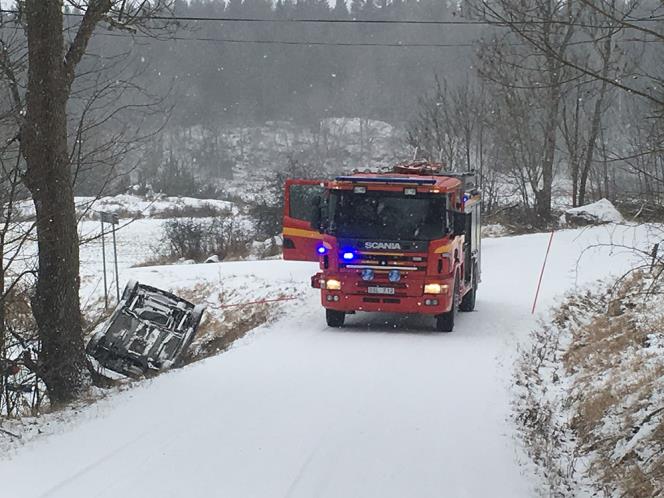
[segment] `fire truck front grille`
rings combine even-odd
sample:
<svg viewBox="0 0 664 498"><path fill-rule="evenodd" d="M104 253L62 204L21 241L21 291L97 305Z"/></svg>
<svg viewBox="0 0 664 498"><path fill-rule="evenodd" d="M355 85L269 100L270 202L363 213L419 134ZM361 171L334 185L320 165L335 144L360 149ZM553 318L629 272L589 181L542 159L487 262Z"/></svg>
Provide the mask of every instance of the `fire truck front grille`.
<svg viewBox="0 0 664 498"><path fill-rule="evenodd" d="M394 283L396 282L389 282L386 278L381 280L369 281L365 281L357 282L357 286L361 288L366 288L374 286L378 284L381 285L388 285L394 288L405 288L408 286L404 283L400 282Z"/></svg>
<svg viewBox="0 0 664 498"><path fill-rule="evenodd" d="M362 302L373 303L379 303L382 301L383 303L392 304L399 304L401 301L401 299L395 298L384 298L381 300L380 298L368 297L364 297Z"/></svg>
<svg viewBox="0 0 664 498"><path fill-rule="evenodd" d="M405 254L401 255L386 254L374 253L368 253L360 251L358 255L361 259L371 261L378 261L382 260L387 259L393 262L405 262L409 264L418 263L426 263L426 256L414 256Z"/></svg>
<svg viewBox="0 0 664 498"><path fill-rule="evenodd" d="M377 269L385 268L386 269L402 269L405 271L422 271L426 270L427 264L427 256L398 255L371 253L370 254L359 252L357 255L357 259L352 262L345 262L340 256L339 263L341 268L347 268L356 269L366 267Z"/></svg>

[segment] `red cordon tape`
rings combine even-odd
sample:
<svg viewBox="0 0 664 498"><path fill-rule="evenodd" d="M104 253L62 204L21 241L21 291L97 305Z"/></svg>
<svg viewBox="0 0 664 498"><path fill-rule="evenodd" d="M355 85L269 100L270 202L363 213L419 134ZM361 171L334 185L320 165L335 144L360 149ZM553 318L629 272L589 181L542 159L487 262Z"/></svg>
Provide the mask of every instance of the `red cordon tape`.
<svg viewBox="0 0 664 498"><path fill-rule="evenodd" d="M240 307L257 304L262 304L266 303L284 301L293 300L297 299L296 297L288 296L286 297L278 298L261 300L235 304L230 304L217 306L213 307L219 309L223 308Z"/></svg>
<svg viewBox="0 0 664 498"><path fill-rule="evenodd" d="M552 243L553 238L555 231L552 231L550 236L548 245L538 282L537 288L533 304L531 314L534 314L542 281L545 268L550 250Z"/></svg>

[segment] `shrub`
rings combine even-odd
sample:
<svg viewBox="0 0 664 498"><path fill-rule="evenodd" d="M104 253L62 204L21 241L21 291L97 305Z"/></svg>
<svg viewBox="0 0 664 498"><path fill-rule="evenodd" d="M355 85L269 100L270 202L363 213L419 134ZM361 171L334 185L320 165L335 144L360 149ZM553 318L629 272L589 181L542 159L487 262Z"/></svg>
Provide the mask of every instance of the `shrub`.
<svg viewBox="0 0 664 498"><path fill-rule="evenodd" d="M177 218L165 222L163 226L164 232L164 242L168 245L170 253L173 257L202 261L212 255L216 255L222 260L231 257L241 257L247 255L250 239L247 233L231 218L196 219L190 218Z"/></svg>

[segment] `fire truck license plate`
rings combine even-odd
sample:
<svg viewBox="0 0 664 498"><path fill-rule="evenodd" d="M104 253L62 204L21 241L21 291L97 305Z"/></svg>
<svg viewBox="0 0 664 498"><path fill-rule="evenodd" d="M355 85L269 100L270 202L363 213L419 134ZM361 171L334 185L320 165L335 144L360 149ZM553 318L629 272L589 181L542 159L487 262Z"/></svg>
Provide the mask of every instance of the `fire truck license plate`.
<svg viewBox="0 0 664 498"><path fill-rule="evenodd" d="M382 294L391 295L395 294L395 290L394 288L384 287L379 287L375 286L373 287L368 287L368 293L373 294Z"/></svg>

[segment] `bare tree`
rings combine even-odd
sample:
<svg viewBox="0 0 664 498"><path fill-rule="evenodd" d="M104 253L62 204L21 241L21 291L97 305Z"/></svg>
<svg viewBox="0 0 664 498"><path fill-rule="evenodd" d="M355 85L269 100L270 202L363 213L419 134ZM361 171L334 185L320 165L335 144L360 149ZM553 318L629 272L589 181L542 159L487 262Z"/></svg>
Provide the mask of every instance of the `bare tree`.
<svg viewBox="0 0 664 498"><path fill-rule="evenodd" d="M481 53L480 73L486 79L496 85L537 95L539 117L537 125L541 133L541 152L537 162L540 166L541 175L537 178L529 178L536 202L536 212L541 219L548 219L551 214L552 188L556 155L561 99L564 87L570 76L561 60L568 53L581 11L575 3L556 0L481 0L475 7L475 13L482 18L500 23L508 28L507 33L495 37L492 43L484 46L492 49Z"/></svg>
<svg viewBox="0 0 664 498"><path fill-rule="evenodd" d="M28 51L28 71L25 116L21 126L21 150L26 167L23 179L33 198L35 205L39 260L36 289L31 303L42 346L39 362L33 366L47 386L51 403L58 406L77 397L86 384L86 369L79 297L79 246L72 179L72 166L69 154L67 132L67 108L77 67L83 58L96 28L102 23L118 28L149 24L154 13L168 6L169 1L87 0L66 2L81 16L73 40L66 48L64 34L64 14L61 0L24 0L18 4L24 16Z"/></svg>
<svg viewBox="0 0 664 498"><path fill-rule="evenodd" d="M421 97L418 102L418 113L409 125L407 142L410 146L418 149L419 154L433 160L440 159L452 170L469 170L476 169L475 146L476 134L481 127L480 123L483 119L484 96L479 94L469 82L463 85L453 86L446 81L436 77L434 90L432 94Z"/></svg>

